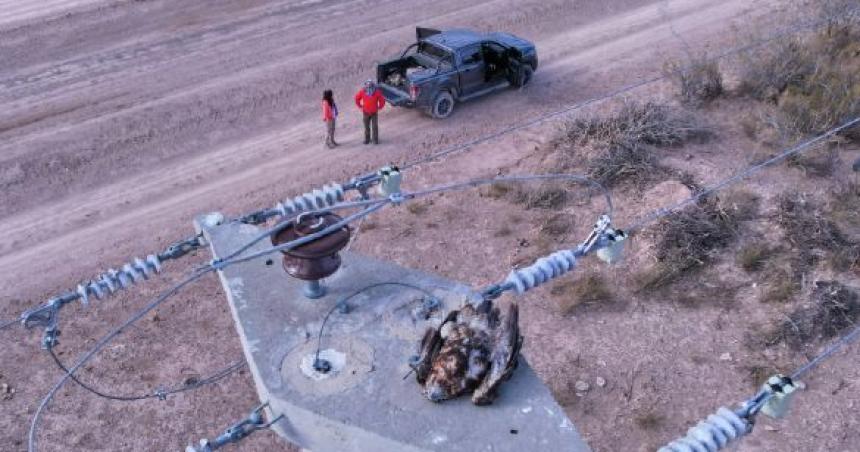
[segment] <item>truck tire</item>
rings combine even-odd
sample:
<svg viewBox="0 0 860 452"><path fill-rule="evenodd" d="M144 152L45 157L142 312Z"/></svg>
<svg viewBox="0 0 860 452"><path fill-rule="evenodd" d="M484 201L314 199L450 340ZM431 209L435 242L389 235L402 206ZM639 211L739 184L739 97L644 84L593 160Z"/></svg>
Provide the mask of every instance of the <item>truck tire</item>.
<svg viewBox="0 0 860 452"><path fill-rule="evenodd" d="M515 86L518 88L522 88L528 85L531 81L533 77L533 70L531 66L527 64L523 64L520 68L516 78Z"/></svg>
<svg viewBox="0 0 860 452"><path fill-rule="evenodd" d="M429 115L437 119L443 119L449 117L453 111L455 102L453 95L448 91L439 91L434 98L428 110Z"/></svg>

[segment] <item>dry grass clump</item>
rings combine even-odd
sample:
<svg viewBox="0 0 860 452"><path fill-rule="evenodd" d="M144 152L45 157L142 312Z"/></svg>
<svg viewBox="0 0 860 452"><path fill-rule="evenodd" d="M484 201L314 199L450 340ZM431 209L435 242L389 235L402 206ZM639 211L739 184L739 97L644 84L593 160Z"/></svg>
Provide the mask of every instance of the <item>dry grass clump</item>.
<svg viewBox="0 0 860 452"><path fill-rule="evenodd" d="M833 194L829 207L830 215L836 225L842 230L846 231L850 235L860 239L860 184L856 183L848 183L836 190Z"/></svg>
<svg viewBox="0 0 860 452"><path fill-rule="evenodd" d="M780 40L770 45L761 47L747 55L740 78L739 93L764 101L774 103L779 113L770 123L783 136L794 137L821 133L838 125L849 119L860 115L860 17L855 10L856 2L837 0L821 1L818 7L821 17L836 15L825 28L809 36ZM854 127L841 134L850 139L860 139L860 127Z"/></svg>
<svg viewBox="0 0 860 452"><path fill-rule="evenodd" d="M799 169L809 176L818 177L828 177L832 175L836 167L838 156L836 150L831 149L821 152L817 152L810 154L794 154L786 160L788 166Z"/></svg>
<svg viewBox="0 0 860 452"><path fill-rule="evenodd" d="M656 263L653 267L638 274L636 280L640 290L652 290L668 285L687 273L701 267L708 261L715 250L726 247L735 237L739 220L714 201L705 201L698 205L691 206L667 216L652 229L651 233L656 239Z"/></svg>
<svg viewBox="0 0 860 452"><path fill-rule="evenodd" d="M678 95L682 104L694 107L701 107L720 97L724 93L723 78L717 62L708 58L705 53L697 57L691 57L685 66L679 62L671 62L666 65L665 71L675 80L678 87Z"/></svg>
<svg viewBox="0 0 860 452"><path fill-rule="evenodd" d="M660 173L653 151L653 147L668 147L677 146L694 139L704 140L710 136L711 131L702 126L696 117L669 106L651 102L641 103L626 99L611 114L577 119L566 124L562 137L556 142L562 153L560 165L564 170L573 165L573 153L577 147L587 146L595 151L585 162L586 174L591 178L607 186L616 186L624 182L642 183Z"/></svg>
<svg viewBox="0 0 860 452"><path fill-rule="evenodd" d="M815 341L824 340L839 336L845 330L854 326L860 316L860 296L855 292L839 282L833 281L820 281L815 284L812 294L812 305L799 308L787 316L789 318L777 326L768 336L767 342L772 345L783 341L792 348L798 349Z"/></svg>
<svg viewBox="0 0 860 452"><path fill-rule="evenodd" d="M756 242L747 245L741 248L736 257L736 261L737 265L747 272L755 272L760 270L763 268L764 264L773 254L775 250L768 245Z"/></svg>
<svg viewBox="0 0 860 452"><path fill-rule="evenodd" d="M600 275L595 273L591 273L573 280L560 281L552 286L550 293L560 297L558 302L559 310L566 315L572 313L576 307L584 304L605 303L612 300L613 296L606 283Z"/></svg>
<svg viewBox="0 0 860 452"><path fill-rule="evenodd" d="M634 422L640 429L647 430L656 430L665 422L666 418L665 416L649 410L650 411L645 411L638 414L634 417Z"/></svg>
<svg viewBox="0 0 860 452"><path fill-rule="evenodd" d="M544 183L535 187L527 186L517 187L510 195L515 203L522 204L528 209L534 208L551 209L556 209L564 205L568 199L568 192L558 184L548 183Z"/></svg>
<svg viewBox="0 0 860 452"><path fill-rule="evenodd" d="M414 215L421 215L427 212L428 208L427 204L423 202L412 202L407 204L406 209L408 212Z"/></svg>
<svg viewBox="0 0 860 452"><path fill-rule="evenodd" d="M540 226L539 231L540 234L556 238L562 238L568 234L572 229L574 225L573 218L571 215L563 214L555 214L543 221Z"/></svg>
<svg viewBox="0 0 860 452"><path fill-rule="evenodd" d="M803 195L796 193L788 193L780 196L777 201L777 213L776 220L785 232L785 238L793 247L796 254L795 273L805 272L819 261L821 252L825 252L831 255L831 262L836 270L843 271L852 270L860 267L860 244L846 237L831 219L826 216L822 209L806 200Z"/></svg>

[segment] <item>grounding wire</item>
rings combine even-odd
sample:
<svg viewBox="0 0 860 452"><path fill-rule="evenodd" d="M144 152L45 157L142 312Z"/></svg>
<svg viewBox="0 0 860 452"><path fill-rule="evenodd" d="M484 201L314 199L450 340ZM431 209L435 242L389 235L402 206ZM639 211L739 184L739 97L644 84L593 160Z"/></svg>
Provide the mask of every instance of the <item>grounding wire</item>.
<svg viewBox="0 0 860 452"><path fill-rule="evenodd" d="M821 134L785 150L773 157L750 167L701 191L694 195L669 206L658 209L637 221L626 229L630 233L636 232L647 224L668 215L685 206L698 201L704 197L742 180L759 171L794 155L824 143L828 139L842 131L854 126L860 124L860 117L856 117Z"/></svg>
<svg viewBox="0 0 860 452"><path fill-rule="evenodd" d="M451 154L517 131L537 125L557 117L618 96L682 73L726 58L730 56L751 50L787 36L816 28L835 19L842 17L848 13L836 14L807 23L798 22L788 26L764 39L748 44L731 48L714 56L695 63L688 64L641 81L621 87L606 94L567 106L561 109L542 114L531 120L505 128L491 134L451 146L422 158L416 159L399 167L404 170ZM856 8L848 12L858 12L860 8Z"/></svg>
<svg viewBox="0 0 860 452"><path fill-rule="evenodd" d="M170 395L201 388L202 387L216 382L224 378L243 367L247 364L243 358L202 379L191 382L193 383L179 385L170 389L163 389L159 388L152 392L128 396L107 394L83 382L74 374L70 374L70 378L82 388L91 393L99 397L115 401L136 401L154 398L163 399ZM56 364L64 373L69 373L68 369L61 361L54 351L53 347L46 348Z"/></svg>
<svg viewBox="0 0 860 452"><path fill-rule="evenodd" d="M315 363L318 362L321 349L322 337L329 318L334 312L346 304L347 301L365 292L373 289L377 287L391 285L409 288L420 292L429 297L434 297L434 295L428 290L419 286L407 283L399 282L379 282L361 288L346 296L333 305L327 312L322 320L317 339L317 345L315 353Z"/></svg>

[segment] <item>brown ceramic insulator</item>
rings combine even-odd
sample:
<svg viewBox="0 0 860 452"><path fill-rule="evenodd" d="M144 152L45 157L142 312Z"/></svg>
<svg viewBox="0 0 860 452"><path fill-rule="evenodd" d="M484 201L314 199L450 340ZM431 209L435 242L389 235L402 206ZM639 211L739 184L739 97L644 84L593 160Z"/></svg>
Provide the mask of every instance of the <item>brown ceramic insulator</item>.
<svg viewBox="0 0 860 452"><path fill-rule="evenodd" d="M332 233L297 247L291 250L283 251L283 266L287 273L296 278L304 280L318 280L326 277L336 272L341 263L340 257L337 253L346 246L350 237L350 230L348 226L344 227ZM301 221L297 224L291 224L273 236L272 242L275 246L301 238L322 230L339 222L343 218L331 213L301 216Z"/></svg>

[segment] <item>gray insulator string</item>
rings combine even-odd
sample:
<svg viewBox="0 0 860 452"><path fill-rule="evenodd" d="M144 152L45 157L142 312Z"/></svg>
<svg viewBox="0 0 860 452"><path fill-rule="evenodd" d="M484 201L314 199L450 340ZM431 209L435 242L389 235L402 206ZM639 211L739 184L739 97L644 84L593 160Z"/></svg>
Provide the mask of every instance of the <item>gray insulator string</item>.
<svg viewBox="0 0 860 452"><path fill-rule="evenodd" d="M90 296L93 295L100 300L115 293L120 290L128 289L132 285L149 279L150 276L161 271L161 263L157 255L151 254L145 259L135 258L132 263L126 263L120 270L110 269L102 274L87 282L78 285L76 291L84 305L88 305Z"/></svg>
<svg viewBox="0 0 860 452"><path fill-rule="evenodd" d="M344 200L344 189L342 185L337 183L322 186L322 189L317 189L295 197L289 200L277 203L275 207L281 216L290 216L304 211L326 209Z"/></svg>
<svg viewBox="0 0 860 452"><path fill-rule="evenodd" d="M585 255L583 246L580 246L573 250L563 250L555 252L547 256L539 258L536 262L526 267L520 269L512 270L501 286L504 288L510 288L521 294L573 270L577 263L577 259Z"/></svg>
<svg viewBox="0 0 860 452"><path fill-rule="evenodd" d="M731 442L745 435L751 431L751 422L727 408L721 406L716 413L712 414L705 420L688 430L686 435L673 441L666 446L660 448L657 452L716 452L724 448Z"/></svg>
<svg viewBox="0 0 860 452"><path fill-rule="evenodd" d="M168 389L159 387L153 392L127 396L123 395L114 395L103 392L81 381L77 376L70 374L70 378L83 389L99 397L110 400L117 401L136 401L157 398L165 401L167 396L191 390L198 389L207 385L212 384L226 377L236 371L242 368L247 364L243 358L228 366L214 373L207 377L188 384L184 384ZM61 361L54 351L53 347L48 347L48 351L56 365L65 373L69 373L68 369Z"/></svg>

